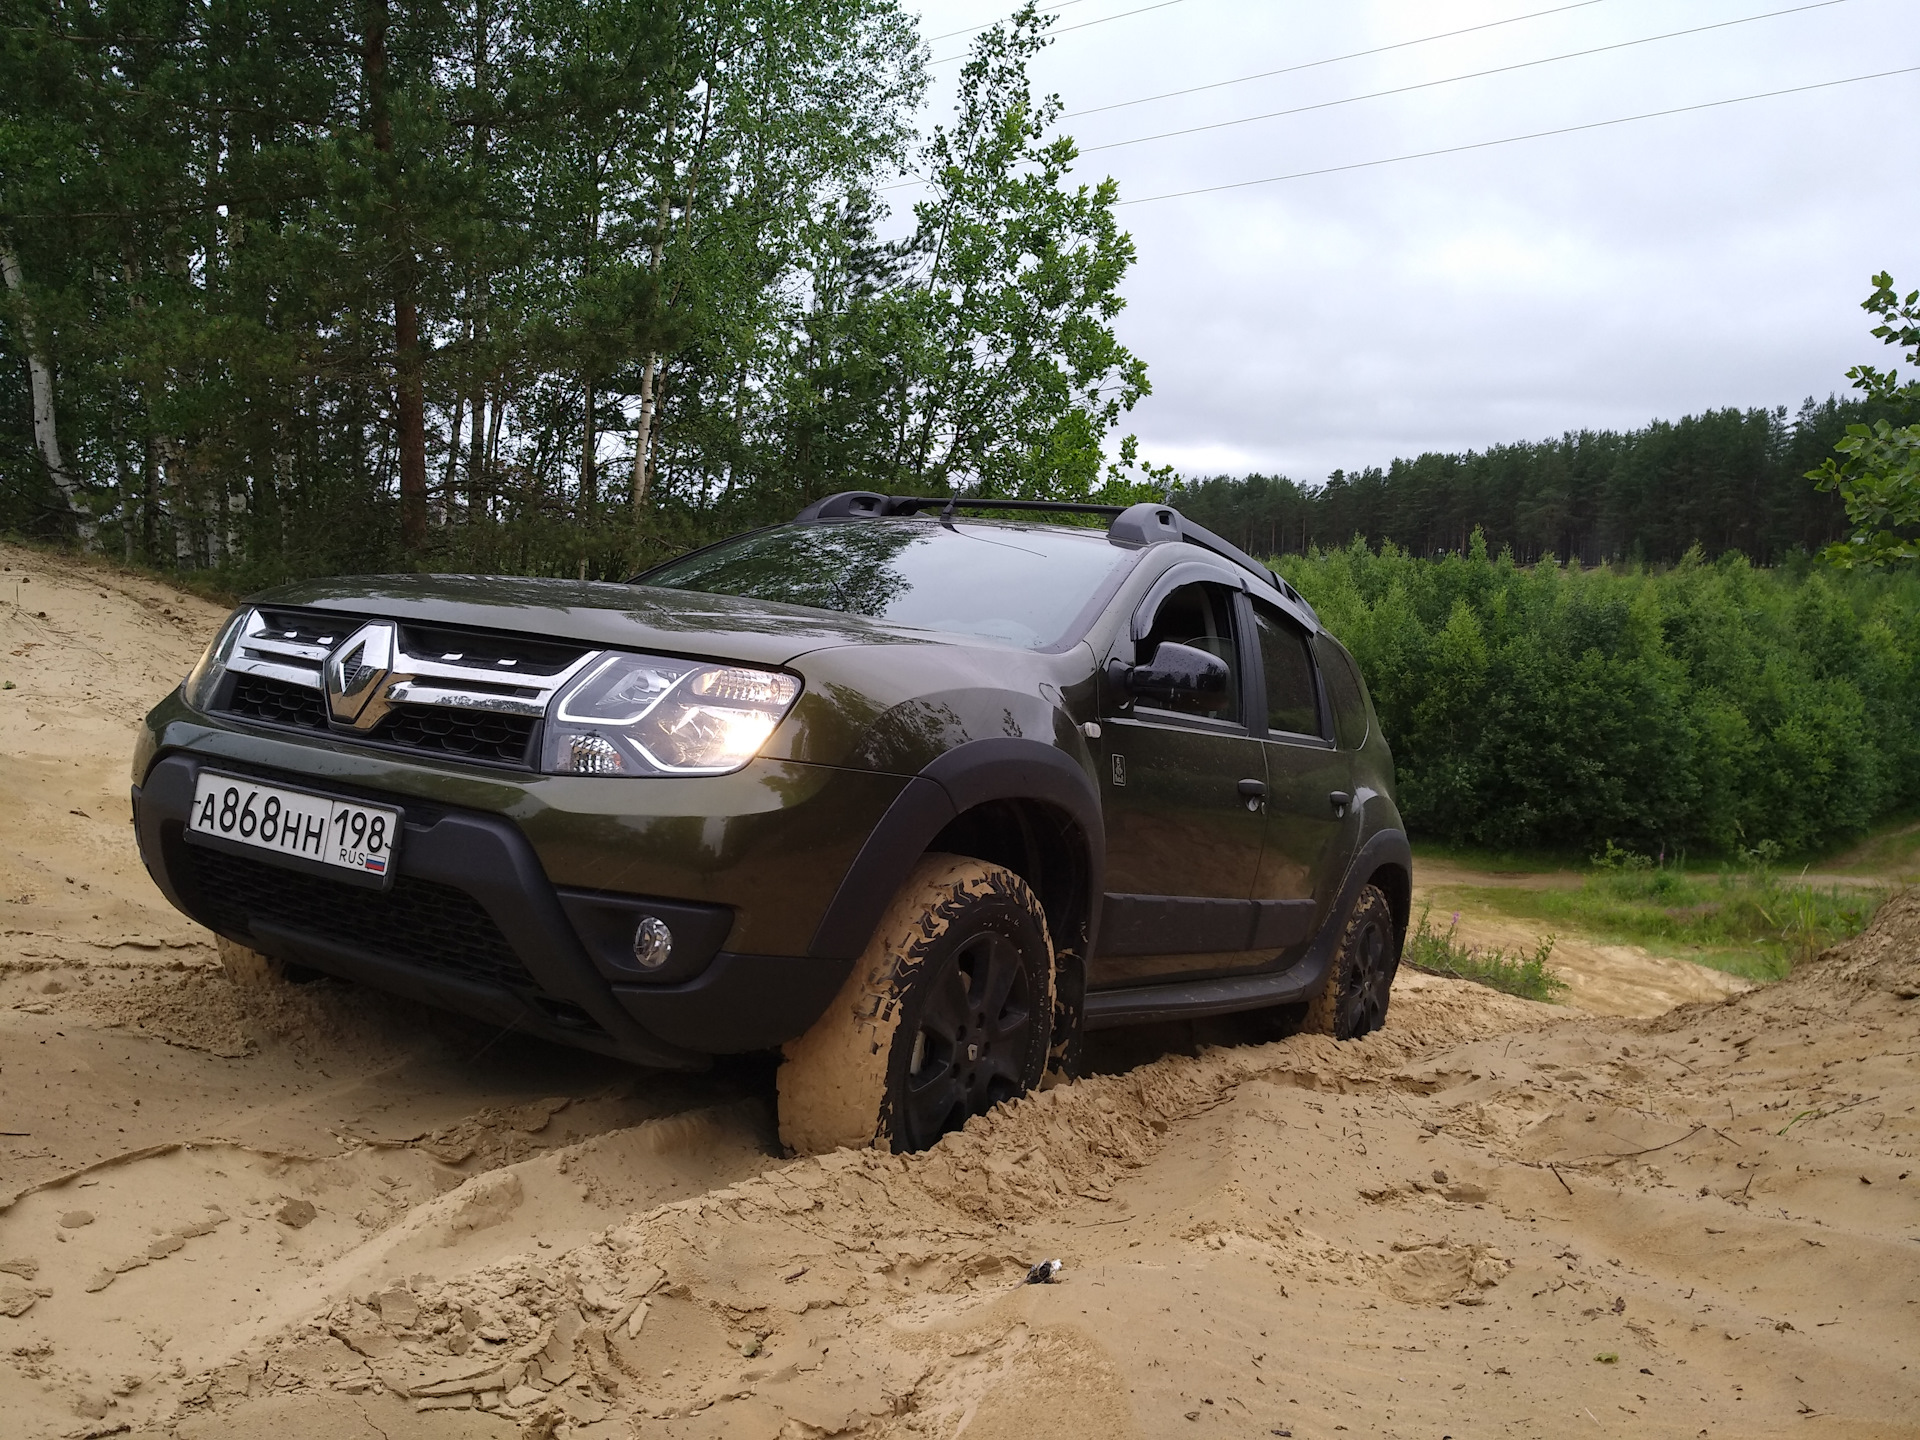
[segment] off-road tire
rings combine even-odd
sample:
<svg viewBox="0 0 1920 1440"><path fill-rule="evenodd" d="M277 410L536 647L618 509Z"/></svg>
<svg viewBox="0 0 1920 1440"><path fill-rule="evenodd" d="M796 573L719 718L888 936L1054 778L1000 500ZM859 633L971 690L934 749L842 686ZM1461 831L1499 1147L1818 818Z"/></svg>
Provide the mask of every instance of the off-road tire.
<svg viewBox="0 0 1920 1440"><path fill-rule="evenodd" d="M1309 1004L1302 1032L1332 1035L1337 1040L1357 1039L1384 1026L1398 962L1397 930L1391 906L1383 891L1370 884L1362 888L1344 928L1331 973L1321 992Z"/></svg>
<svg viewBox="0 0 1920 1440"><path fill-rule="evenodd" d="M900 1152L925 1148L972 1115L1038 1087L1047 1062L1055 999L1054 957L1044 912L1026 882L1006 868L950 854L924 856L897 894L838 994L813 1027L786 1046L778 1078L780 1139L795 1154L820 1153L842 1147L880 1146Z"/></svg>

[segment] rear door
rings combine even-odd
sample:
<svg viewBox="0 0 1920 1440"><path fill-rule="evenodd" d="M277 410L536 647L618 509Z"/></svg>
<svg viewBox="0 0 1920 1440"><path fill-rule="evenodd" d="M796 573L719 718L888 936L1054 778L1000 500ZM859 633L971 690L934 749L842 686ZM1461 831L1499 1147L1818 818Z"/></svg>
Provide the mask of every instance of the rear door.
<svg viewBox="0 0 1920 1440"><path fill-rule="evenodd" d="M1254 889L1257 942L1271 960L1315 934L1337 892L1358 826L1352 795L1351 754L1335 746L1331 711L1306 630L1278 607L1248 596L1246 602L1260 663L1263 704L1260 718L1268 781L1264 844Z"/></svg>
<svg viewBox="0 0 1920 1440"><path fill-rule="evenodd" d="M1108 988L1245 967L1252 924L1252 895L1266 827L1257 792L1266 782L1264 743L1250 731L1249 673L1255 668L1237 586L1206 579L1175 585L1151 606L1143 637L1117 659L1144 662L1163 640L1207 650L1227 662L1233 677L1227 696L1185 700L1134 700L1110 691L1102 718L1105 758L1106 886L1097 952L1088 966L1091 988Z"/></svg>

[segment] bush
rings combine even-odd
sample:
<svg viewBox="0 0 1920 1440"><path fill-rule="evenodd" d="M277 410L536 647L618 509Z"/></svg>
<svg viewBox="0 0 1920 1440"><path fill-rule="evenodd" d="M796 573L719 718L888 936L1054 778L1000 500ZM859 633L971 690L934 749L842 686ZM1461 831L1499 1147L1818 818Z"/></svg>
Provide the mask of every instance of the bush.
<svg viewBox="0 0 1920 1440"><path fill-rule="evenodd" d="M1569 987L1565 981L1546 967L1555 943L1553 936L1545 937L1531 954L1493 946L1485 951L1463 945L1456 937L1458 914L1445 934L1434 933L1429 924L1430 907L1425 907L1404 949L1404 963L1424 972L1469 980L1523 998L1552 1003Z"/></svg>
<svg viewBox="0 0 1920 1440"><path fill-rule="evenodd" d="M1690 851L1733 855L1767 841L1789 855L1827 848L1920 799L1920 575L1813 573L1806 564L1762 571L1735 553L1709 563L1697 548L1670 570L1517 564L1509 551L1491 557L1477 531L1468 552L1428 561L1362 543L1275 562L1358 658L1398 764L1401 805L1415 833L1455 844L1593 853L1611 842L1650 856Z"/></svg>

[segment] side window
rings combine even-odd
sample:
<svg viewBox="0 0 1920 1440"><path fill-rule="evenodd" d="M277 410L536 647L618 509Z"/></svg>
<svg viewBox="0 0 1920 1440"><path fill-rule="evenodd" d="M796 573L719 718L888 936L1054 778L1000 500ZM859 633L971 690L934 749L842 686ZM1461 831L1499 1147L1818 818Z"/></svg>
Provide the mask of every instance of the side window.
<svg viewBox="0 0 1920 1440"><path fill-rule="evenodd" d="M1305 635L1296 625L1276 611L1255 601L1256 626L1265 675L1268 731L1319 736L1321 729L1312 664Z"/></svg>
<svg viewBox="0 0 1920 1440"><path fill-rule="evenodd" d="M1365 743L1369 728L1368 712L1364 689L1355 663L1345 648L1323 634L1316 639L1315 646L1333 710L1338 743L1341 749L1358 749Z"/></svg>
<svg viewBox="0 0 1920 1440"><path fill-rule="evenodd" d="M1161 601L1147 636L1137 646L1137 657L1144 663L1161 643L1170 641L1205 651L1225 661L1231 673L1226 695L1140 702L1153 708L1213 719L1239 721L1241 714L1240 701L1241 677L1234 625L1234 592L1222 585L1195 583L1176 588Z"/></svg>

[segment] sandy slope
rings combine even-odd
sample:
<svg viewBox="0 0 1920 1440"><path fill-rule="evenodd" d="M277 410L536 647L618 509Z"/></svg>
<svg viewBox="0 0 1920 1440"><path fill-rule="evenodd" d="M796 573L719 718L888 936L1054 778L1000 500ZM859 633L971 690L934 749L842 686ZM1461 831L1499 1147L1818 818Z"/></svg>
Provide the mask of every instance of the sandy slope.
<svg viewBox="0 0 1920 1440"><path fill-rule="evenodd" d="M0 786L12 822L0 828L0 1130L0 1199L0 1430L29 1437L167 1432L185 1437L628 1436L1564 1435L1920 1435L1920 1091L1920 900L1900 901L1868 936L1784 985L1641 1018L1587 1018L1449 981L1403 976L1387 1032L1351 1046L1307 1038L1163 1059L1059 1089L981 1120L923 1157L852 1154L788 1163L773 1155L767 1070L662 1078L484 1031L331 983L250 997L228 987L203 936L159 902L131 854L124 809L127 724L188 665L218 615L156 588L4 550L3 637ZM1662 1011L1674 998L1627 965L1592 1003ZM1021 1285L1028 1264L1061 1258L1058 1284Z"/></svg>
<svg viewBox="0 0 1920 1440"><path fill-rule="evenodd" d="M1657 955L1637 945L1608 943L1577 934L1558 934L1549 966L1569 984L1564 1003L1591 1014L1649 1018L1684 1003L1721 999L1751 988L1751 981L1674 957ZM1528 955L1541 943L1546 927L1540 923L1507 916L1474 900L1471 891L1498 888L1575 889L1583 882L1577 871L1513 874L1478 872L1445 860L1422 859L1416 866L1415 913L1430 906L1430 923L1437 932L1452 928L1461 944L1483 950L1499 949Z"/></svg>

